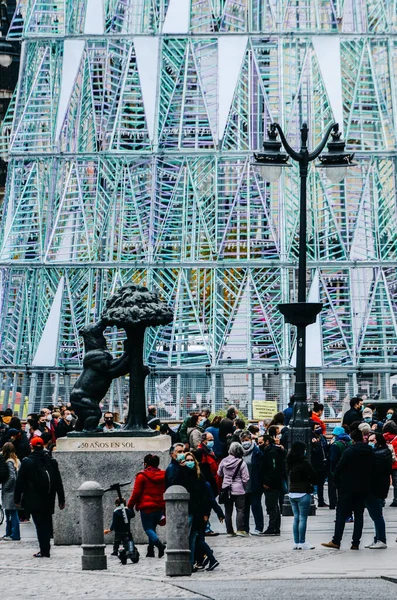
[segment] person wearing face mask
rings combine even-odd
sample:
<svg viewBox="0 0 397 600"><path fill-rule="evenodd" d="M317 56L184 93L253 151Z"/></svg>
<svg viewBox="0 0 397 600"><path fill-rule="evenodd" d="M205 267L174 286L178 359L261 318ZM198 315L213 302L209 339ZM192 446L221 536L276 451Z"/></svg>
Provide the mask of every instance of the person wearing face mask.
<svg viewBox="0 0 397 600"><path fill-rule="evenodd" d="M104 433L112 433L118 431L121 427L119 424L114 422L114 418L113 413L107 411L104 415L104 422L103 429L102 429Z"/></svg>
<svg viewBox="0 0 397 600"><path fill-rule="evenodd" d="M264 519L262 505L262 496L263 492L262 483L262 465L263 455L249 431L246 431L241 434L241 443L244 452L243 459L248 468L249 476L249 480L246 485L245 491L246 491L244 514L244 531L250 533L249 523L251 509L254 519L255 525L255 529L251 531L251 535L263 535L264 525Z"/></svg>
<svg viewBox="0 0 397 600"><path fill-rule="evenodd" d="M183 443L177 443L170 447L170 453L171 461L166 470L165 477L165 483L166 489L171 486L177 484L180 466L185 460L185 447Z"/></svg>
<svg viewBox="0 0 397 600"><path fill-rule="evenodd" d="M362 422L363 420L362 410L363 404L363 400L358 397L353 397L350 401L350 410L346 411L343 417L342 425L346 425L350 427L353 423L358 422Z"/></svg>
<svg viewBox="0 0 397 600"><path fill-rule="evenodd" d="M392 454L382 434L378 433L371 433L368 440L368 445L372 447L374 451L374 462L370 485L370 492L366 497L365 504L370 516L374 523L375 531L374 542L366 546L366 548L373 549L387 549L386 538L386 530L385 521L383 515L383 505L389 491L390 481L390 477L392 473Z"/></svg>
<svg viewBox="0 0 397 600"><path fill-rule="evenodd" d="M58 423L55 428L55 438L57 439L65 436L70 432L74 430L73 417L70 411L66 409L64 411L61 419L59 419Z"/></svg>
<svg viewBox="0 0 397 600"><path fill-rule="evenodd" d="M328 489L330 509L333 510L336 508L337 498L337 492L334 483L334 474L338 463L341 458L343 453L352 443L350 436L346 433L345 428L338 426L333 429L331 442L328 455Z"/></svg>
<svg viewBox="0 0 397 600"><path fill-rule="evenodd" d="M243 460L244 450L240 443L236 442L232 442L229 448L229 455L221 461L218 470L218 474L222 479L222 490L230 489L230 497L225 500L225 520L228 537L233 537L237 535L246 538L248 534L244 529L245 487L249 480L249 474L247 466ZM233 528L232 517L234 506L236 510L236 519L237 533Z"/></svg>
<svg viewBox="0 0 397 600"><path fill-rule="evenodd" d="M394 450L394 454L397 455L397 425L393 420L389 420L383 427L383 436L387 444L392 446ZM397 461L393 461L392 468L393 502L389 505L392 507L397 507Z"/></svg>
<svg viewBox="0 0 397 600"><path fill-rule="evenodd" d="M189 545L191 553L191 562L193 571L202 570L207 566L206 571L212 571L220 564L215 558L211 549L205 540L205 530L211 508L210 494L204 477L195 456L192 452L185 452L185 461L182 461L178 472L177 484L182 486L189 492L190 496L188 507L188 514L190 530L189 537ZM204 561L194 567L196 555L201 557L205 556Z"/></svg>
<svg viewBox="0 0 397 600"><path fill-rule="evenodd" d="M220 480L217 474L218 465L214 451L214 439L212 434L206 431L202 435L202 440L195 453L195 455L200 465L200 469L204 477L211 487L212 494L215 498L218 496L220 488ZM215 536L219 534L215 532L211 529L209 518L208 520L205 535L208 536Z"/></svg>
<svg viewBox="0 0 397 600"><path fill-rule="evenodd" d="M191 417L190 421L190 425L187 430L189 442L190 449L193 451L197 450L197 449L200 444L202 439L202 435L204 431L204 425L206 420L205 416L195 414Z"/></svg>
<svg viewBox="0 0 397 600"><path fill-rule="evenodd" d="M397 414L395 410L396 409L390 408L387 411L386 415L385 420L384 422L386 423L391 420L397 423Z"/></svg>

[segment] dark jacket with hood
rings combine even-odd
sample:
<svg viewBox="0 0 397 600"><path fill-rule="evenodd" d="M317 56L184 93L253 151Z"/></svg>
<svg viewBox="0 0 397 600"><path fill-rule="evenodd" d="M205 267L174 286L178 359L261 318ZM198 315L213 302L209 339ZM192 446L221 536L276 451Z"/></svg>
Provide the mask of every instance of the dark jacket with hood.
<svg viewBox="0 0 397 600"><path fill-rule="evenodd" d="M344 451L337 465L334 475L334 479L335 485L338 489L340 494L361 494L365 495L369 493L374 463L374 453L372 448L368 444L361 442L353 444Z"/></svg>
<svg viewBox="0 0 397 600"><path fill-rule="evenodd" d="M304 493L308 494L312 493L313 489L312 487L316 482L317 475L310 463L303 457L302 460L294 464L289 468L287 462L287 471L289 475L289 491L293 493Z"/></svg>
<svg viewBox="0 0 397 600"><path fill-rule="evenodd" d="M378 498L386 499L389 492L390 482L390 478L392 471L392 454L388 447L384 448L374 448L374 461L372 475L371 474L370 490L373 495Z"/></svg>
<svg viewBox="0 0 397 600"><path fill-rule="evenodd" d="M336 437L335 441L330 445L328 459L329 457L329 470L331 474L334 474L337 465L342 455L347 448L351 446L352 442L350 436L346 434L343 434Z"/></svg>
<svg viewBox="0 0 397 600"><path fill-rule="evenodd" d="M29 457L24 458L21 464L16 483L14 496L16 504L20 504L23 495L24 507L31 512L39 512L53 514L54 512L56 494L58 497L58 504L65 504L65 495L57 461L41 448L35 448Z"/></svg>

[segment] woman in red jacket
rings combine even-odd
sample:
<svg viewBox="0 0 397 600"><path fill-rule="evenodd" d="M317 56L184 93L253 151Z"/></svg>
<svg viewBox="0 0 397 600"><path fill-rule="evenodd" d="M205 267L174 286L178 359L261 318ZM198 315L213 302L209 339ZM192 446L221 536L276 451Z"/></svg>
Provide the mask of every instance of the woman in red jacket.
<svg viewBox="0 0 397 600"><path fill-rule="evenodd" d="M160 460L156 455L149 454L144 457L144 470L137 474L131 496L127 504L130 509L136 508L141 514L141 519L143 528L148 537L149 542L147 554L147 557L154 557L154 547L158 547L158 555L160 559L164 554L165 547L159 539L156 532L156 528L164 515L165 503L163 496L165 492L165 471L158 468Z"/></svg>

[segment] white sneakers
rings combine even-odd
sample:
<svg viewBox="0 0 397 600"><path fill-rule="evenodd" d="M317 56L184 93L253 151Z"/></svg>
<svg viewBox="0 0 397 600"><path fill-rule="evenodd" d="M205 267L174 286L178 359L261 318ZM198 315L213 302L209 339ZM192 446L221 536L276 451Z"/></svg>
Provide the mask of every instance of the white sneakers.
<svg viewBox="0 0 397 600"><path fill-rule="evenodd" d="M291 549L296 550L310 550L315 549L315 546L314 546L309 543L305 542L306 543L298 544L294 544L293 548Z"/></svg>
<svg viewBox="0 0 397 600"><path fill-rule="evenodd" d="M383 542L378 540L376 543L371 544L367 546L370 549L386 549L387 547L387 545Z"/></svg>

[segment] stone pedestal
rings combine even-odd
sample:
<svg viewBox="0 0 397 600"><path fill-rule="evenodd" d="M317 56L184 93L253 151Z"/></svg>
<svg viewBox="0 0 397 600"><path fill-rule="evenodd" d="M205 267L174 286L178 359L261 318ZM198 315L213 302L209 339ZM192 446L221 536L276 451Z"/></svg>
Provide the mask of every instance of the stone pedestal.
<svg viewBox="0 0 397 600"><path fill-rule="evenodd" d="M167 519L173 525L167 529L166 572L166 576L190 576L192 572L191 557L189 546L189 534L188 505L190 496L184 487L176 485L168 488L165 494Z"/></svg>
<svg viewBox="0 0 397 600"><path fill-rule="evenodd" d="M59 545L81 544L80 501L78 494L79 487L86 481L96 481L105 489L118 482L123 483L131 480L132 484L122 488L123 495L128 501L136 474L143 469L143 459L146 454L151 453L160 456L160 468L165 469L169 463L170 436L146 437L128 437L115 434L103 434L96 436L73 436L57 439L57 449L53 456L58 462L65 490L66 506L64 510L56 509L56 514L54 520L54 544ZM106 492L103 497L104 517L104 525L107 529L111 523L117 493L113 492ZM131 523L131 529L135 542L139 544L147 544L147 537L142 528L139 511ZM165 541L166 534L165 527L158 527L157 531L161 540ZM109 534L105 538L106 543L113 543L113 534Z"/></svg>

